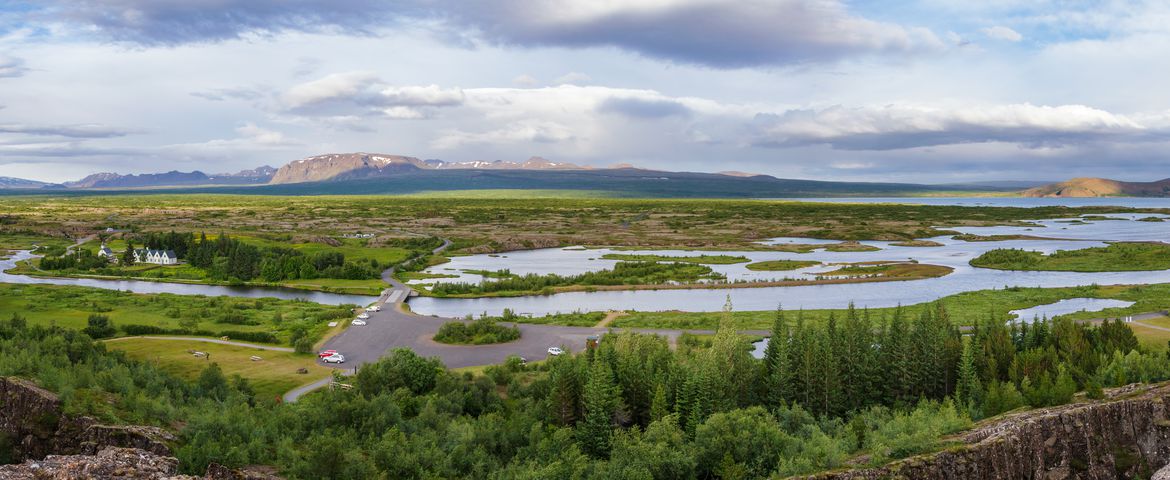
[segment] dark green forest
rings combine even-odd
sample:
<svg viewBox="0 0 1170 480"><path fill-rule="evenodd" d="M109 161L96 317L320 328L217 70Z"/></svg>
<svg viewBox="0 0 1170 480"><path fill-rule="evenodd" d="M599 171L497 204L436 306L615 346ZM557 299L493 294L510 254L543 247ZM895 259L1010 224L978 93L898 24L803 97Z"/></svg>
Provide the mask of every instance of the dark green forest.
<svg viewBox="0 0 1170 480"><path fill-rule="evenodd" d="M968 428L973 421L1020 407L1055 405L1070 401L1077 390L1099 397L1102 387L1170 379L1170 362L1164 352L1143 352L1127 325L1116 321L1094 327L1063 321L1011 326L988 320L963 337L939 304L918 311L900 310L880 319L858 309L819 325L806 324L799 312L777 312L772 339L763 360L753 359L746 339L725 327L708 341L689 337L672 350L664 337L629 332L605 335L597 348L528 366L515 357L480 374L451 372L439 362L400 348L347 380L354 388L314 393L291 405L255 398L246 379L225 377L213 363L193 384L176 380L151 366L126 359L78 331L27 325L19 315L0 323L0 374L27 377L60 394L69 413L94 415L105 421L180 426L178 454L184 471L200 473L207 463L274 465L293 478L769 478L837 468L853 457L872 464L946 447L945 435Z"/></svg>

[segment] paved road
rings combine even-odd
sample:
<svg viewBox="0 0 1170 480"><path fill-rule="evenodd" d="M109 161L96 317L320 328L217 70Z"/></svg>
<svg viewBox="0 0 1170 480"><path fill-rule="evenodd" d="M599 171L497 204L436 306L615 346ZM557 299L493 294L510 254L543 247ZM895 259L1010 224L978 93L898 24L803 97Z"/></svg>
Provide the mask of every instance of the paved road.
<svg viewBox="0 0 1170 480"><path fill-rule="evenodd" d="M122 337L106 340L104 342L115 342L123 340L139 338L157 340L186 341L192 341L244 347L262 350L286 352L294 352L294 348L261 345L255 344L210 338L192 337L175 337L153 336L133 336L131 337Z"/></svg>

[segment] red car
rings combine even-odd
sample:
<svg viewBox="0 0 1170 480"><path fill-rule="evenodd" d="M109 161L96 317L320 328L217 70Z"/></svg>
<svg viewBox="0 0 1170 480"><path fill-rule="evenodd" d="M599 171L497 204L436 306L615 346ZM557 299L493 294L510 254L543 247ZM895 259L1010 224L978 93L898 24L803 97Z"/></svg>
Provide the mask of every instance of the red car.
<svg viewBox="0 0 1170 480"><path fill-rule="evenodd" d="M318 358L324 358L335 354L338 352L335 350L325 350L318 353Z"/></svg>

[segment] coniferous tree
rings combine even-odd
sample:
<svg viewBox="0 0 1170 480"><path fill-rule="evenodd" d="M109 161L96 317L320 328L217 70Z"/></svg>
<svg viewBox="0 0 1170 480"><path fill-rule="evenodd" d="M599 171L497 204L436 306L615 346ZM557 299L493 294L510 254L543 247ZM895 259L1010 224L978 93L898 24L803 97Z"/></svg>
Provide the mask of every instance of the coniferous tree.
<svg viewBox="0 0 1170 480"><path fill-rule="evenodd" d="M608 457L612 444L614 417L619 405L619 392L615 384L609 367L605 362L595 361L591 366L582 397L584 409L584 418L577 424L576 431L578 442L586 453L598 458Z"/></svg>
<svg viewBox="0 0 1170 480"><path fill-rule="evenodd" d="M763 361L763 383L765 390L763 397L765 403L774 407L784 404L792 399L792 365L789 350L790 341L788 325L782 309L778 307Z"/></svg>
<svg viewBox="0 0 1170 480"><path fill-rule="evenodd" d="M973 341L964 342L959 368L958 383L956 389L956 399L959 406L970 412L975 410L981 401L980 396L983 391L975 363L975 346ZM997 382L993 380L993 384Z"/></svg>
<svg viewBox="0 0 1170 480"><path fill-rule="evenodd" d="M126 244L126 248L121 256L120 261L123 266L129 266L133 265L136 261L133 245L131 241L127 239Z"/></svg>
<svg viewBox="0 0 1170 480"><path fill-rule="evenodd" d="M651 422L658 421L670 414L670 408L666 393L666 389L662 382L658 382L655 387L650 409L650 418Z"/></svg>

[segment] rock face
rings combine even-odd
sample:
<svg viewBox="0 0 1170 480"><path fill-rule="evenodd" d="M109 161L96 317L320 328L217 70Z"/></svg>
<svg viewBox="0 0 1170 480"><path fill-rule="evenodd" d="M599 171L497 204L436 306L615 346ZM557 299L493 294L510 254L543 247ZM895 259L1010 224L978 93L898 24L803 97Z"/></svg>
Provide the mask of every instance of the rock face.
<svg viewBox="0 0 1170 480"><path fill-rule="evenodd" d="M283 166L274 174L270 183L277 184L310 182L371 177L393 173L428 168L425 164L417 158L394 155L359 153L321 155L294 161Z"/></svg>
<svg viewBox="0 0 1170 480"><path fill-rule="evenodd" d="M1170 178L1153 182L1125 182L1100 178L1075 178L1068 181L1041 186L1022 191L1022 195L1028 197L1082 197L1125 196L1164 197L1170 196Z"/></svg>
<svg viewBox="0 0 1170 480"><path fill-rule="evenodd" d="M171 451L167 444L175 442L174 436L160 428L141 426L114 426L98 424L94 419L86 417L73 418L62 414L60 401L56 395L25 380L8 377L0 380L0 434L7 437L12 448L11 456L14 460L39 459L51 454L65 455L80 454L91 455L108 446L115 446L141 449L157 455L169 456Z"/></svg>
<svg viewBox="0 0 1170 480"><path fill-rule="evenodd" d="M998 479L1116 479L1147 478L1170 462L1170 383L1152 387L1137 387L1114 392L1113 399L1095 403L1084 403L1020 413L977 428L959 438L966 444L942 452L914 457L876 468L821 474L806 478L820 480L920 479L932 480L951 479L989 480Z"/></svg>

